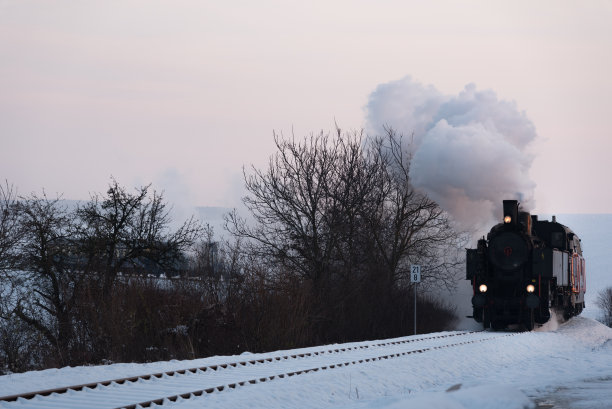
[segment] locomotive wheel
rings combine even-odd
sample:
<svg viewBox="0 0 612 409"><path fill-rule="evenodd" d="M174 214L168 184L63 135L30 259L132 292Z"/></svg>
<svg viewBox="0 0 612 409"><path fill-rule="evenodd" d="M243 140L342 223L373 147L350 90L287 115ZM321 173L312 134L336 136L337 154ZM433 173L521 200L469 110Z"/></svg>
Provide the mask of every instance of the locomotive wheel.
<svg viewBox="0 0 612 409"><path fill-rule="evenodd" d="M531 331L534 329L535 325L535 318L534 309L528 309L526 313L525 314L524 322L523 323L527 331Z"/></svg>
<svg viewBox="0 0 612 409"><path fill-rule="evenodd" d="M483 308L480 308L474 307L473 312L473 317L478 323L483 322L484 313Z"/></svg>
<svg viewBox="0 0 612 409"><path fill-rule="evenodd" d="M505 328L506 326L507 325L499 321L492 321L491 324L491 328L494 330L501 330Z"/></svg>
<svg viewBox="0 0 612 409"><path fill-rule="evenodd" d="M488 309L483 309L482 316L482 320L484 329L487 329L491 327L491 324L490 313Z"/></svg>

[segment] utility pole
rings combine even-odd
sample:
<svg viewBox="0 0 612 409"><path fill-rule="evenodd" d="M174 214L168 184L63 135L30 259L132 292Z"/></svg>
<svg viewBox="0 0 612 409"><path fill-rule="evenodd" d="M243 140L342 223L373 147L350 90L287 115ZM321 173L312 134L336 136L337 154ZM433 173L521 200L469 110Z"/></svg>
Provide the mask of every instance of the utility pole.
<svg viewBox="0 0 612 409"><path fill-rule="evenodd" d="M417 290L418 284L421 280L421 265L411 265L411 271L410 275L411 277L411 281L414 285L414 335L418 334L417 333Z"/></svg>

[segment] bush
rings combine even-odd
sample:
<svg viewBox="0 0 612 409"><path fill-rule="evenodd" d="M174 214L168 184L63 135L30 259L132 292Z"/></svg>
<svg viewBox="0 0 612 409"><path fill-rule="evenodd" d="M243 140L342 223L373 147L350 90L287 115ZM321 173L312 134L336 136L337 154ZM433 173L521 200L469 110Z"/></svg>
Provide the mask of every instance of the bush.
<svg viewBox="0 0 612 409"><path fill-rule="evenodd" d="M612 286L599 291L597 299L595 303L602 311L601 322L610 327L612 327Z"/></svg>

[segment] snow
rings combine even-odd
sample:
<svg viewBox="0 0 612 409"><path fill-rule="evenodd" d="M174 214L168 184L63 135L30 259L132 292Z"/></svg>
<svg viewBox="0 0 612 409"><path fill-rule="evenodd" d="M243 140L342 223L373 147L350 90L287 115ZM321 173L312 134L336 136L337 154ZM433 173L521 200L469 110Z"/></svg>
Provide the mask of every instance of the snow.
<svg viewBox="0 0 612 409"><path fill-rule="evenodd" d="M489 385L469 388L461 388L455 391L425 393L411 399L399 398L389 398L374 400L360 404L352 405L346 407L353 409L397 409L420 408L447 409L469 409L473 408L486 409L514 409L533 408L534 404L528 397L516 389L507 387L500 385Z"/></svg>
<svg viewBox="0 0 612 409"><path fill-rule="evenodd" d="M197 399L181 400L167 406L181 408L333 408L337 409L458 408L495 409L500 408L535 408L535 401L555 407L610 407L612 379L612 329L586 317L577 317L551 331L541 330L529 333L487 333L470 335L471 340L494 335L497 339L428 351L423 353L322 371L240 387L234 390L216 392ZM65 368L10 375L0 377L0 395L134 375L245 359L245 355L230 357L215 357L190 361L175 361L144 364L117 364L104 366ZM248 359L265 358L279 353L249 354ZM457 343L463 340L458 337L445 338L445 343ZM291 353L314 351L322 347L287 351ZM0 407L21 407L16 403L1 403ZM411 343L400 347L409 350ZM361 345L356 343L347 346Z"/></svg>

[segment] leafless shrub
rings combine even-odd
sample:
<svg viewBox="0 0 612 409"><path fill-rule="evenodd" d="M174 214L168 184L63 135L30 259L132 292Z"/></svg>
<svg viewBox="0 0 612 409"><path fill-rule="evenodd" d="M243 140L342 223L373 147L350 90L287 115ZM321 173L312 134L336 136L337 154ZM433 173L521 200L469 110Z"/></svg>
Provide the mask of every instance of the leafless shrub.
<svg viewBox="0 0 612 409"><path fill-rule="evenodd" d="M596 304L601 310L602 314L601 320L606 326L612 327L612 287L607 287L607 288L600 290L597 297Z"/></svg>

